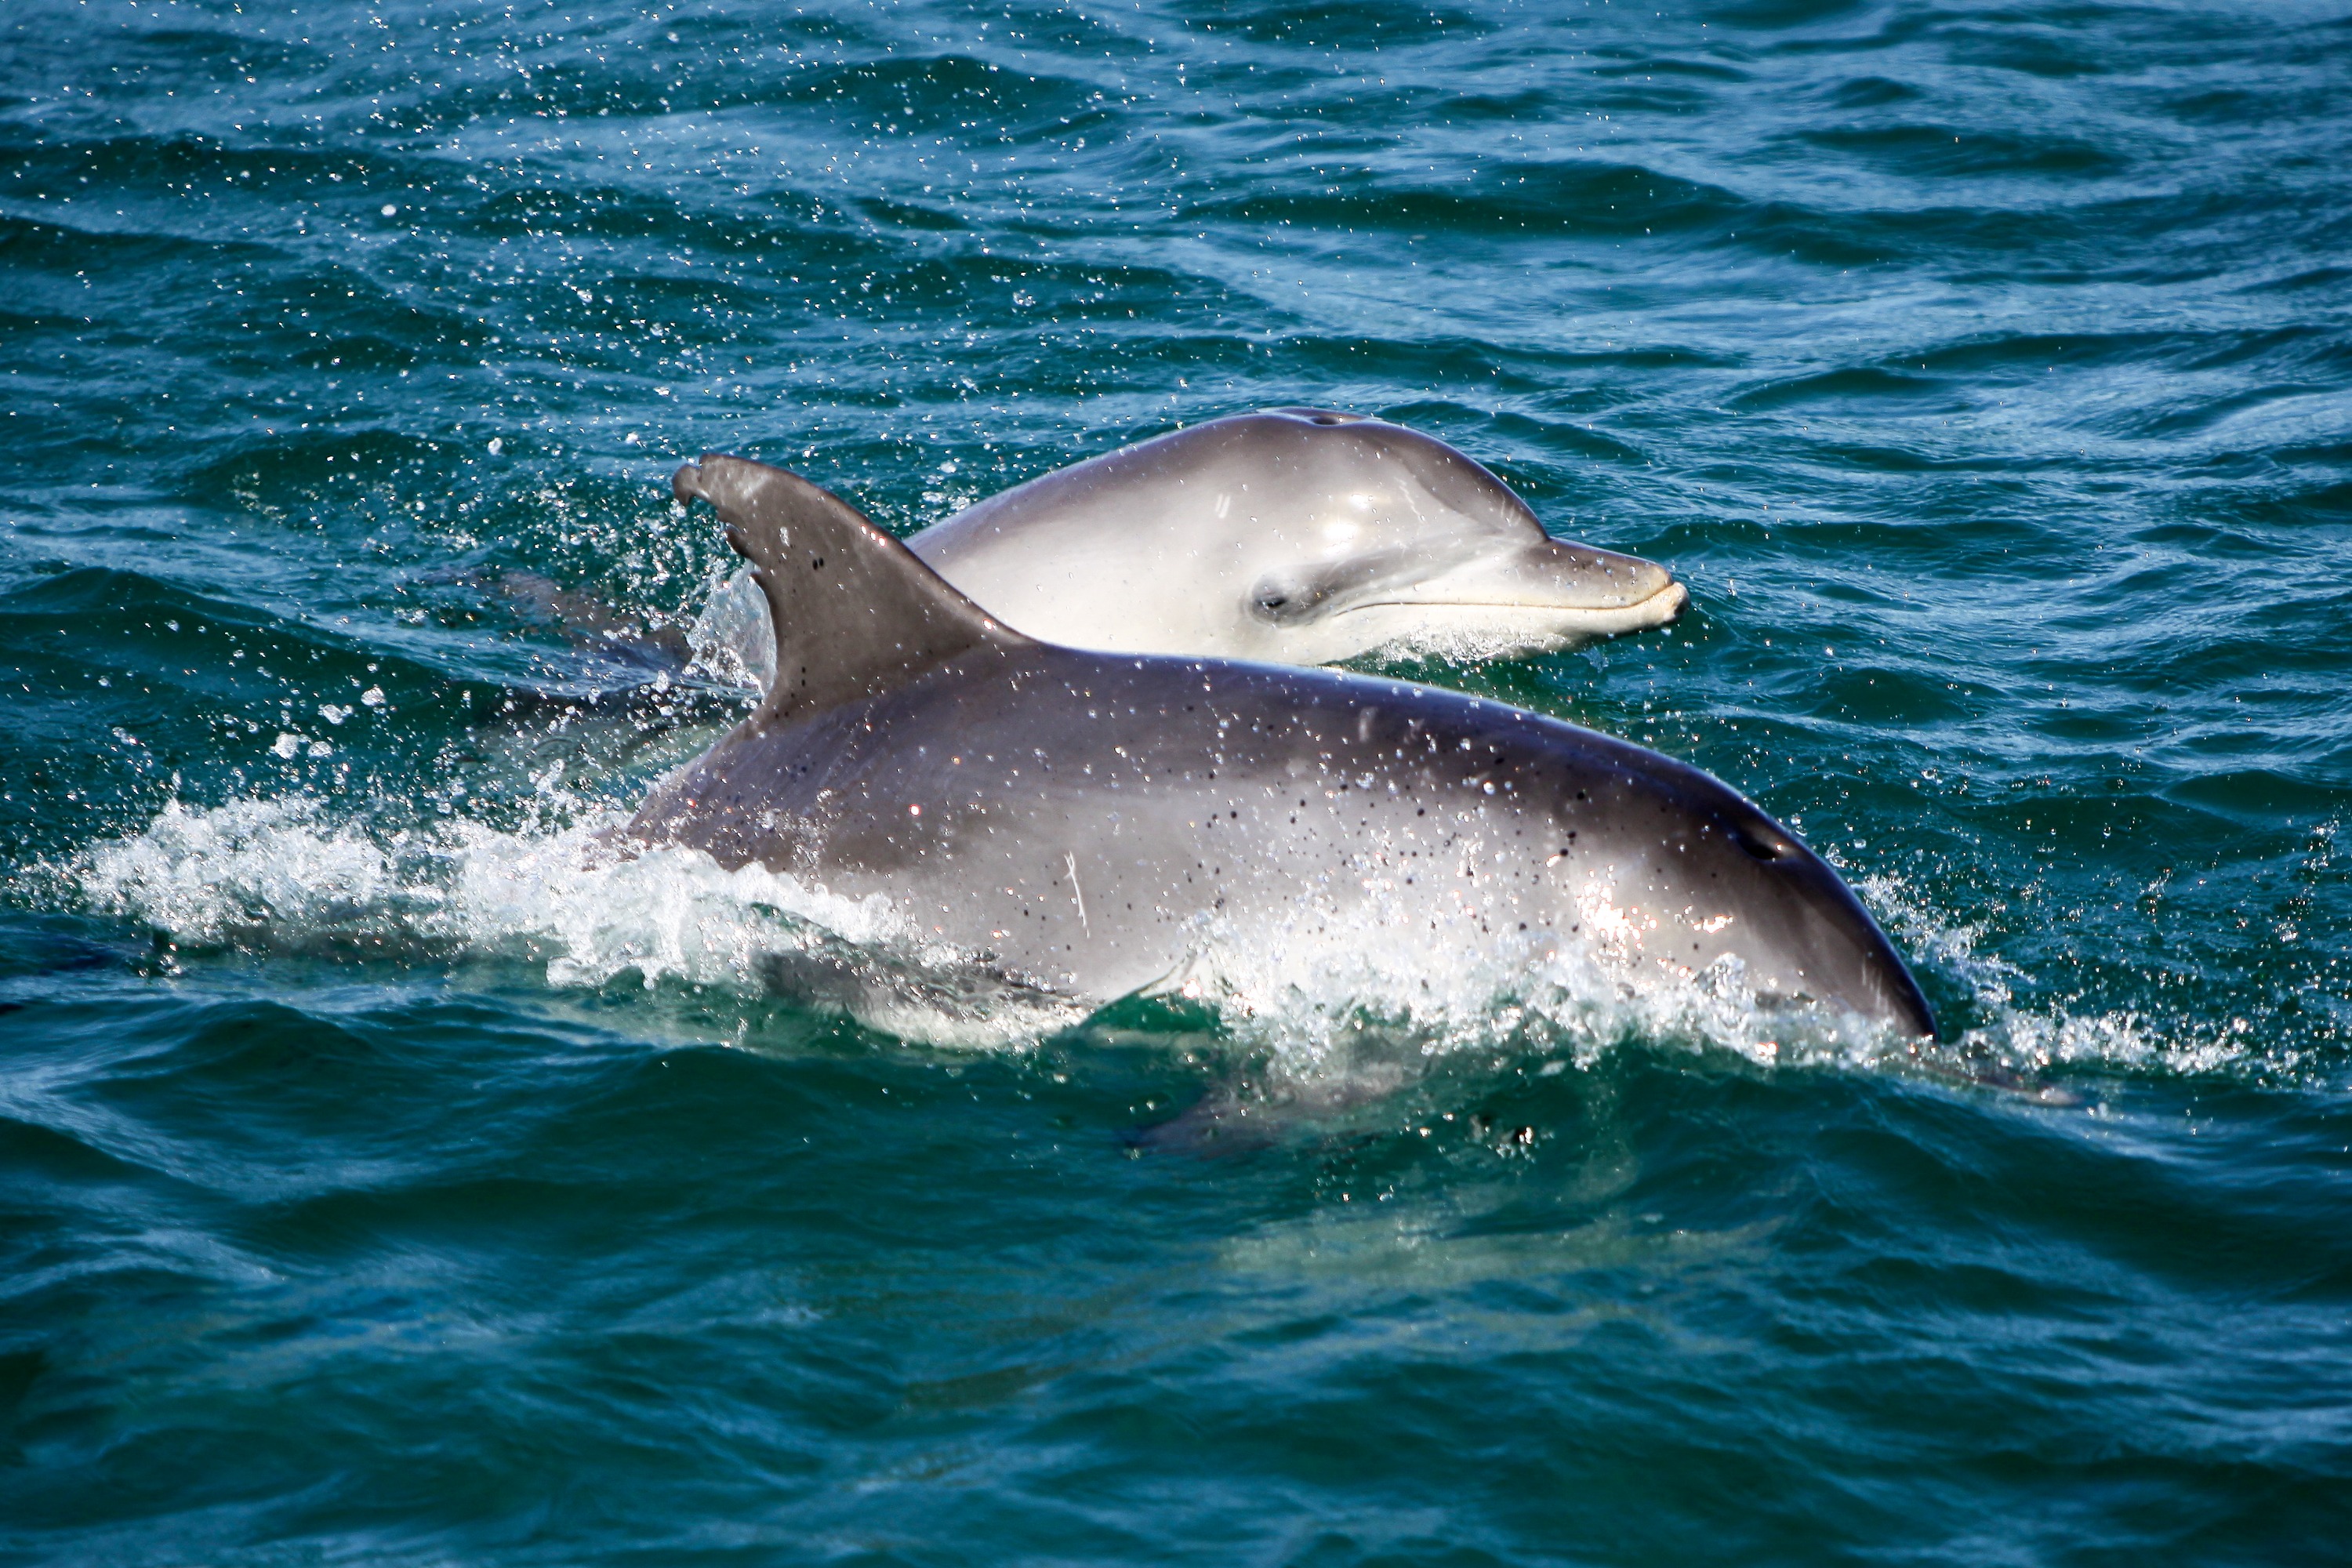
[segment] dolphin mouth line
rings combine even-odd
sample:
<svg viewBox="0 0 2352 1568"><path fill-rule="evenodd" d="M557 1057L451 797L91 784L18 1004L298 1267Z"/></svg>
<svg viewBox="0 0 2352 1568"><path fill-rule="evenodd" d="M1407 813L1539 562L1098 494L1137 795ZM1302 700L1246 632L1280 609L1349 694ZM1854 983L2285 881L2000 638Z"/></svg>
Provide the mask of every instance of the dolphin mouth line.
<svg viewBox="0 0 2352 1568"><path fill-rule="evenodd" d="M1680 581L1672 581L1643 599L1612 605L1528 603L1483 600L1387 599L1354 604L1334 613L1331 619L1381 609L1479 611L1524 614L1529 616L1560 615L1618 617L1656 609L1664 612L1654 624L1659 624L1680 611L1688 600L1688 590Z"/></svg>

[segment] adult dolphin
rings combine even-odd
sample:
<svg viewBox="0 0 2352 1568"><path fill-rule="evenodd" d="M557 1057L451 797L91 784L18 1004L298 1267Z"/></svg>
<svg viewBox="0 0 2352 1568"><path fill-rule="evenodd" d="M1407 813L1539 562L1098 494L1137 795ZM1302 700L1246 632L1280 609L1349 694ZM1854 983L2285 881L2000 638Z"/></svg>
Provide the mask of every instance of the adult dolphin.
<svg viewBox="0 0 2352 1568"><path fill-rule="evenodd" d="M677 470L674 492L711 501L787 634L776 679L753 712L701 756L657 784L625 831L641 842L700 847L729 869L754 862L856 900L884 895L911 932L1019 985L1084 1006L1246 964L1264 952L1381 954L1425 980L1494 963L1586 964L1638 991L1729 984L1769 1005L1809 1000L1916 1037L1935 1030L1928 1006L1901 959L1834 871L1752 804L1706 773L1643 748L1515 708L1440 689L1321 669L1076 650L1030 639L983 611L840 499L788 472L715 454Z"/></svg>
<svg viewBox="0 0 2352 1568"><path fill-rule="evenodd" d="M1679 613L1688 595L1659 564L1548 536L1530 509L1494 474L1447 443L1384 421L1322 409L1285 408L1214 419L1056 470L985 500L906 540L912 552L1001 623L1043 640L1103 651L1171 654L1306 665L1334 662L1381 648L1489 658L1661 625ZM718 605L707 636L735 612L728 639L762 679L772 651L748 591L740 602Z"/></svg>

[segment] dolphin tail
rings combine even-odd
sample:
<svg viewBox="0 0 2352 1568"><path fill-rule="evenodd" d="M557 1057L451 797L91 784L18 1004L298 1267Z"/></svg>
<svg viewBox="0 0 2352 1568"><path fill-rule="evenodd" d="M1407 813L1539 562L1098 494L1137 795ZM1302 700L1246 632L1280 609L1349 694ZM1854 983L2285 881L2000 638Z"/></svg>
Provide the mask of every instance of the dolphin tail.
<svg viewBox="0 0 2352 1568"><path fill-rule="evenodd" d="M708 454L674 475L672 491L682 503L698 496L713 504L733 548L751 562L777 631L777 672L755 720L765 722L864 699L906 684L930 668L976 648L1024 647L1030 640L994 620L847 502L791 472L732 456Z"/></svg>

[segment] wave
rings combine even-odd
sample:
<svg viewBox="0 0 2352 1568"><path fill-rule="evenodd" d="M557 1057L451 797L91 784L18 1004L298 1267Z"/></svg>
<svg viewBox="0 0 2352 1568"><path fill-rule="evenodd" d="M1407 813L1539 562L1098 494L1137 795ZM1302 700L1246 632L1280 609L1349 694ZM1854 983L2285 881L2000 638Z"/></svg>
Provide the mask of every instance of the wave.
<svg viewBox="0 0 2352 1568"><path fill-rule="evenodd" d="M1192 954L1174 974L1103 1013L930 937L881 894L854 899L754 863L727 871L700 850L628 844L619 812L583 807L550 789L541 819L509 830L467 819L395 829L335 815L313 795L243 799L204 810L172 802L142 831L89 847L58 869L85 908L158 931L177 955L218 949L436 963L468 959L529 963L558 991L600 990L618 982L732 994L749 1005L780 994L914 1043L960 1049L1024 1049L1103 1016L1125 1035L1138 1015L1181 1037L1184 1019L1205 1015L1229 1050L1263 1063L1273 1081L1295 1085L1393 1085L1439 1059L1483 1053L1590 1068L1618 1047L1643 1041L1730 1054L1765 1068L1895 1068L2011 1089L2052 1068L2087 1066L2202 1073L2284 1064L2255 1050L2242 1021L2205 1031L2126 1010L2079 1014L2017 1003L2022 973L1979 947L1984 930L1949 921L1897 879L1865 876L1854 884L1937 983L1964 992L1974 1024L1943 1046L1918 1047L1833 1017L1759 1008L1732 966L1663 980L1607 960L1541 960L1500 939L1468 963L1435 971L1372 939L1369 918L1335 921L1311 900L1234 930L1199 928Z"/></svg>
<svg viewBox="0 0 2352 1568"><path fill-rule="evenodd" d="M970 1045L1033 1038L1081 1015L1013 979L988 975L957 952L923 935L879 895L853 900L752 864L728 872L699 850L628 845L617 837L625 815L590 808L562 823L572 803L553 804L538 824L507 831L470 819L384 831L332 816L318 796L246 799L199 811L173 801L142 832L89 847L65 870L92 909L141 921L184 946L442 960L467 956L532 961L556 988L595 988L631 973L649 990L668 980L754 995L779 990L803 993L883 1028L935 1043Z"/></svg>

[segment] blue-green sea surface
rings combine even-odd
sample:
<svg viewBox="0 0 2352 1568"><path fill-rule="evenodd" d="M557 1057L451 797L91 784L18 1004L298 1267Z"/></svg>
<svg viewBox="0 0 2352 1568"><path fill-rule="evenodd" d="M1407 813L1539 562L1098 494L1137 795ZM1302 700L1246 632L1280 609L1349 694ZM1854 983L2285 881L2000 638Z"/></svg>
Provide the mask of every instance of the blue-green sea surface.
<svg viewBox="0 0 2352 1568"><path fill-rule="evenodd" d="M0 1560L30 1564L2340 1563L2352 1546L2352 7L2326 5L1738 0L1710 4L507 5L8 0L0 37ZM668 501L668 468L713 447L794 467L903 532L1049 468L1219 414L1303 403L1383 415L1454 442L1508 479L1555 531L1671 563L1694 595L1674 627L1518 662L1367 666L1498 697L1657 746L1745 789L1835 859L1916 963L1945 1032L1919 1055L1825 1050L1456 994L1437 1022L1369 1011L1314 973L1245 1007L1132 1001L1087 1021L886 1029L795 1004L758 984L767 946L866 942L876 910L788 899L684 866L593 867L586 838L743 710L743 693L665 662L730 561L712 521ZM1248 1137L1170 1135L1205 1100Z"/></svg>

